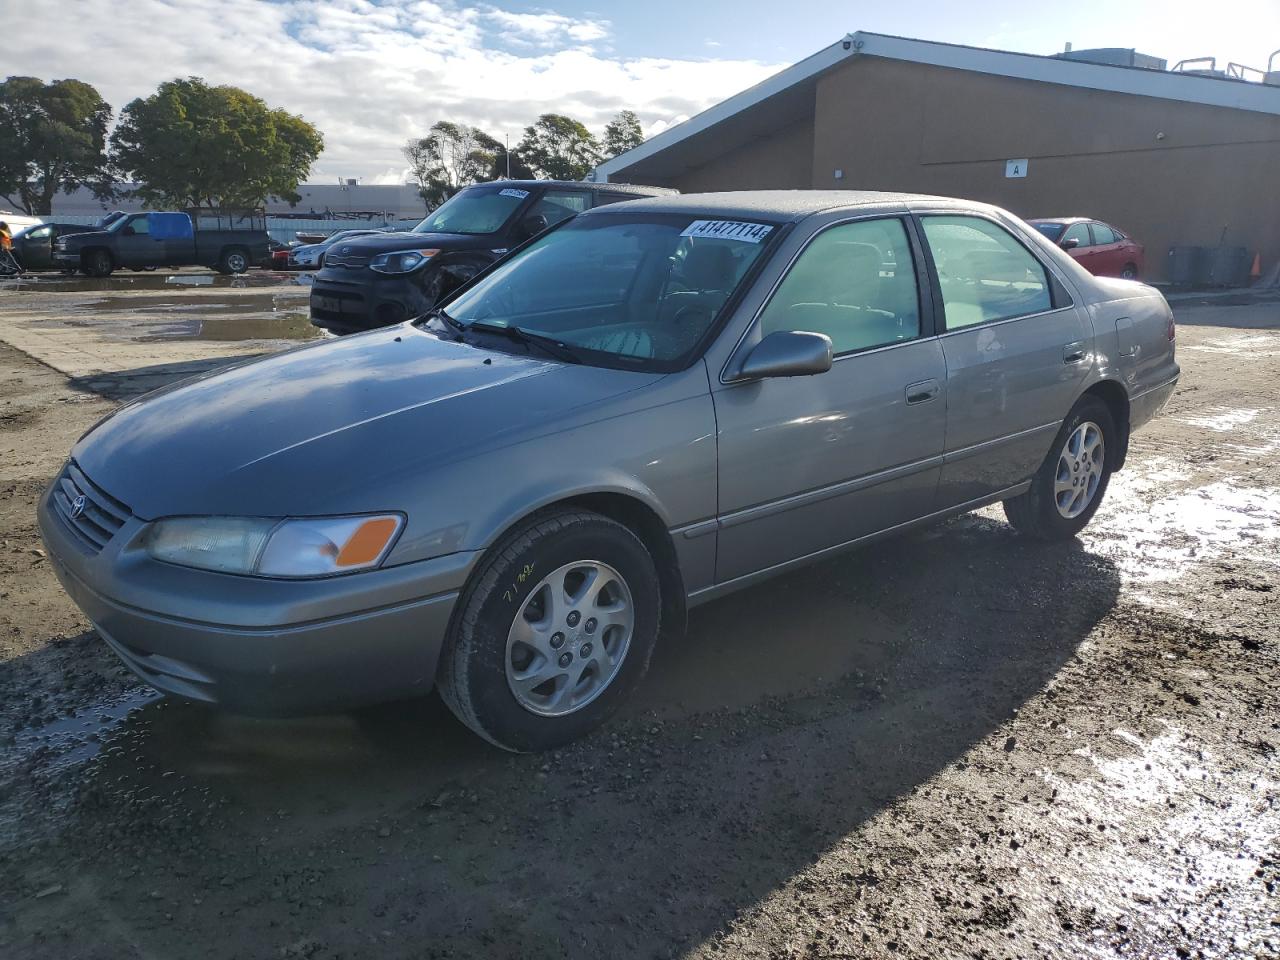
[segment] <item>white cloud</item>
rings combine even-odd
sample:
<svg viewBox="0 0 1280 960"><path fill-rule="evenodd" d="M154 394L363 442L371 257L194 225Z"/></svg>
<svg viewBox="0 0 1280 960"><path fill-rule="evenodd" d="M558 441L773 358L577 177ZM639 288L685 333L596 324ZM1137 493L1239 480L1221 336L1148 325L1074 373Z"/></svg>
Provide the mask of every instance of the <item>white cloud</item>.
<svg viewBox="0 0 1280 960"><path fill-rule="evenodd" d="M171 0L136 0L108 5L91 0L62 0L47 4L31 4L5 18L5 74L79 78L94 85L117 111L133 98L148 95L164 80L191 75L243 88L318 125L327 146L310 179L327 183L342 175L384 182L404 169L400 146L441 118L473 124L516 143L524 127L544 112L565 112L597 131L621 109L635 109L647 133L655 132L769 76L783 65L750 61L618 57L607 52L610 25L600 19L577 19L552 12L515 13L496 7L460 7L451 0L379 2L372 0L220 0L217 5Z"/></svg>

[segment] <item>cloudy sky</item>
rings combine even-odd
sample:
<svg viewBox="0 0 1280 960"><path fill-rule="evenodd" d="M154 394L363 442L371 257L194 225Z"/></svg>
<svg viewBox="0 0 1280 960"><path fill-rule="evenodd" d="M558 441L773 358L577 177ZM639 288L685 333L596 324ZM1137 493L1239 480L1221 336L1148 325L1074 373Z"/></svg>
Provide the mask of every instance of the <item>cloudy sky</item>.
<svg viewBox="0 0 1280 960"><path fill-rule="evenodd" d="M432 0L0 0L0 73L54 78L75 77L92 83L116 109L169 78L197 74L212 82L235 84L313 122L323 131L328 147L310 177L315 183L356 176L367 182L397 182L404 174L400 146L441 118L471 123L516 142L524 126L543 112L567 112L597 131L622 108L635 109L650 136L858 29L1044 54L1060 51L1063 45L1133 47L1172 60L1209 55L1261 67L1280 40L1280 0L1232 0L1224 14L1206 14L1204 0L1079 0L1050 6L1019 0L918 0L902 5L876 0L624 0L547 0L542 4L505 0L479 4Z"/></svg>

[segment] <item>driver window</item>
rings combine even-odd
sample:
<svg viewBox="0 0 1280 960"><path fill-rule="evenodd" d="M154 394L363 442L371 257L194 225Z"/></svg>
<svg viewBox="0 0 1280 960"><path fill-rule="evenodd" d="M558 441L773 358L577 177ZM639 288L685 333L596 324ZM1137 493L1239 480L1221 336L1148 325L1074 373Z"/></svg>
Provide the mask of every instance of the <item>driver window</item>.
<svg viewBox="0 0 1280 960"><path fill-rule="evenodd" d="M811 241L794 264L767 305L760 321L763 336L780 330L822 333L831 339L834 353L839 355L914 339L920 336L919 300L914 263L905 227L900 219L880 219L844 224L824 230Z"/></svg>
<svg viewBox="0 0 1280 960"><path fill-rule="evenodd" d="M548 228L586 210L589 205L588 197L584 192L548 190L530 210L527 216L545 216Z"/></svg>
<svg viewBox="0 0 1280 960"><path fill-rule="evenodd" d="M1076 240L1079 247L1091 246L1091 241L1088 224L1083 222L1079 222L1069 226L1063 235L1061 242L1064 243L1069 240Z"/></svg>

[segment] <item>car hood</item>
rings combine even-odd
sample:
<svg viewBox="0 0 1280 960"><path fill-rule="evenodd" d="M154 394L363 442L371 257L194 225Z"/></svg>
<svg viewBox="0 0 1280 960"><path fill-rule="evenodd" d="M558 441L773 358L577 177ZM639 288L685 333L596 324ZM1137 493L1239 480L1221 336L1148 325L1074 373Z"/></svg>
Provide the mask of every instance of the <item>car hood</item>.
<svg viewBox="0 0 1280 960"><path fill-rule="evenodd" d="M101 230L90 230L90 231L67 234L60 234L56 240L60 240L67 239L68 245L96 242L109 242L112 236L111 231Z"/></svg>
<svg viewBox="0 0 1280 960"><path fill-rule="evenodd" d="M451 250L478 249L507 245L491 234L479 235L444 233L420 233L398 232L360 237L334 244L330 249L339 254L357 256L370 256L382 253L413 249L425 249L430 248Z"/></svg>
<svg viewBox="0 0 1280 960"><path fill-rule="evenodd" d="M515 355L448 340L408 324L284 352L180 383L121 407L77 443L71 454L89 478L144 519L185 514L282 516L330 514L388 509L384 492L389 485L424 482L432 467L566 427L575 411L595 417L608 399L660 380L662 375L560 363L532 355Z"/></svg>

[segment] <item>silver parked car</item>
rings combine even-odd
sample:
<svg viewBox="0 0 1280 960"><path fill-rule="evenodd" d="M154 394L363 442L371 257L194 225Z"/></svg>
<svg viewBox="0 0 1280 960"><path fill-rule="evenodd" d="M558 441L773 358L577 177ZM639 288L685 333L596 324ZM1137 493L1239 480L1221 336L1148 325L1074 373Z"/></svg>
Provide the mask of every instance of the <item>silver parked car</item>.
<svg viewBox="0 0 1280 960"><path fill-rule="evenodd" d="M82 438L40 505L40 525L59 577L106 641L137 674L163 691L252 713L317 712L438 689L462 722L502 748L533 751L564 743L599 725L643 676L656 642L682 628L686 608L852 545L1001 500L1013 525L1036 538L1071 538L1090 520L1125 455L1130 432L1155 415L1177 384L1172 313L1159 292L1137 282L1093 277L1029 225L992 206L935 198L852 192L770 192L659 197L592 209L517 249L418 320L261 359L174 386L121 408Z"/></svg>

